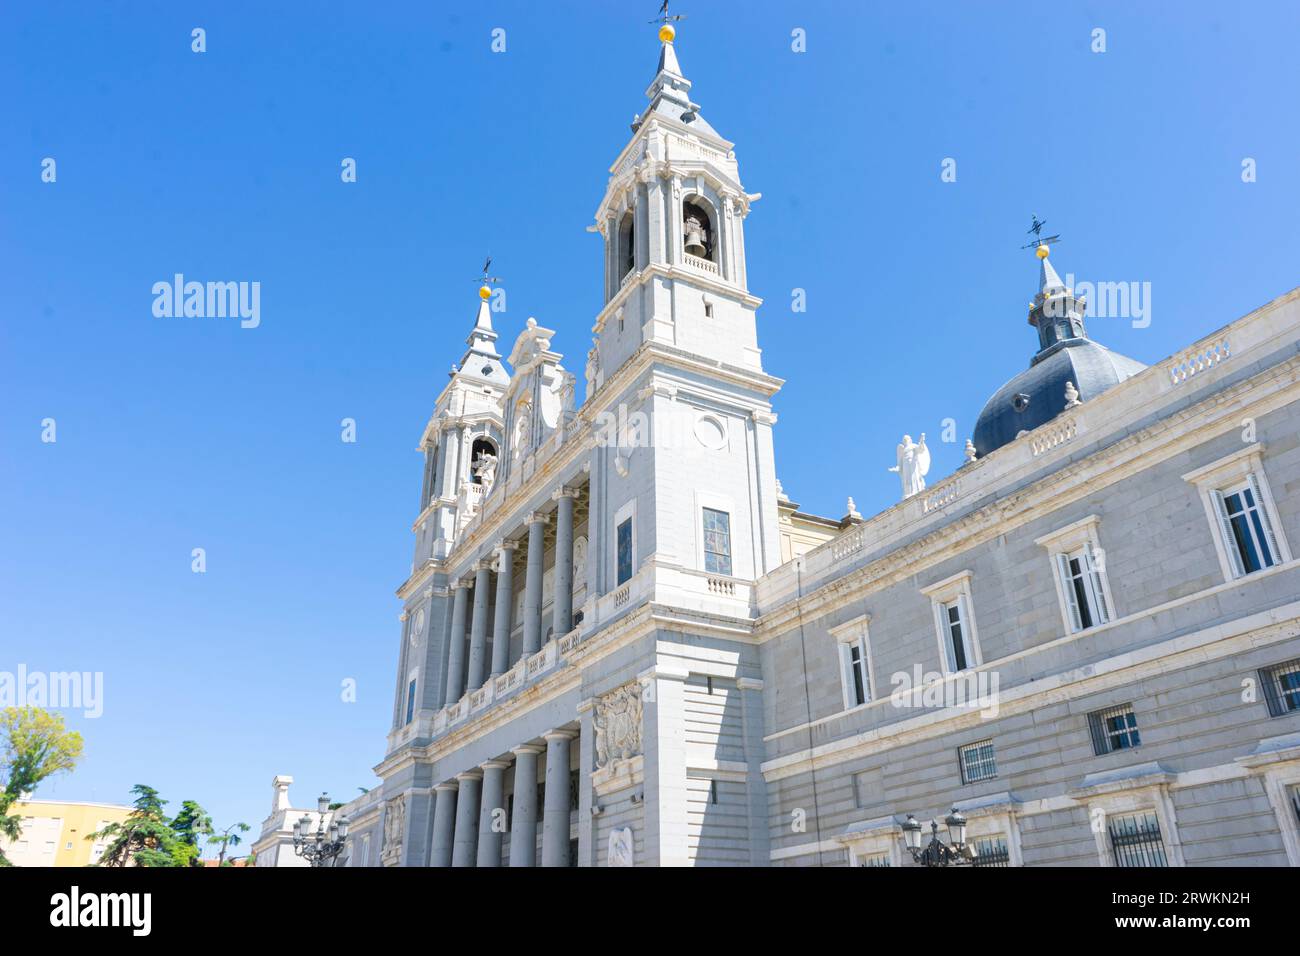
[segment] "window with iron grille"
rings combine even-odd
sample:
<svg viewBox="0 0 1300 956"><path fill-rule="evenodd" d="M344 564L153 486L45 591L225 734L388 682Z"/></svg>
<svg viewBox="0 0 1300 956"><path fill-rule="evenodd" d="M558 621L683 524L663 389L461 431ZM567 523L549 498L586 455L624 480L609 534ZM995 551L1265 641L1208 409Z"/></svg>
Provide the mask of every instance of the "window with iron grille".
<svg viewBox="0 0 1300 956"><path fill-rule="evenodd" d="M702 508L703 514L704 555L706 572L731 576L732 568L728 512L707 508Z"/></svg>
<svg viewBox="0 0 1300 956"><path fill-rule="evenodd" d="M1006 837L1001 835L995 835L974 840L975 859L971 863L977 867L1009 867L1009 851Z"/></svg>
<svg viewBox="0 0 1300 956"><path fill-rule="evenodd" d="M1116 867L1167 867L1168 865L1158 819L1153 810L1140 813L1111 817L1107 825Z"/></svg>
<svg viewBox="0 0 1300 956"><path fill-rule="evenodd" d="M1141 741L1134 712L1130 704L1125 704L1089 713L1088 719L1095 754L1099 756L1120 750L1130 749L1140 746Z"/></svg>
<svg viewBox="0 0 1300 956"><path fill-rule="evenodd" d="M1292 660L1260 670L1259 675L1270 716L1277 717L1300 710L1300 657Z"/></svg>
<svg viewBox="0 0 1300 956"><path fill-rule="evenodd" d="M888 852L865 855L861 855L857 857L857 864L861 867L884 868L890 867L890 860Z"/></svg>
<svg viewBox="0 0 1300 956"><path fill-rule="evenodd" d="M961 747L959 751L959 760L963 784L967 784L993 778L997 776L994 746L990 739Z"/></svg>

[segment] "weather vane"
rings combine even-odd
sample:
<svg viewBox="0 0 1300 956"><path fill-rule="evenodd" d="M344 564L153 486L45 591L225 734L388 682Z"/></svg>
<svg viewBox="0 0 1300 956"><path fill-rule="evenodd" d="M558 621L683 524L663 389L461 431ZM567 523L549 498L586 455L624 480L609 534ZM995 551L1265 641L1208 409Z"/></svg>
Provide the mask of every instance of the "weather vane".
<svg viewBox="0 0 1300 956"><path fill-rule="evenodd" d="M479 280L482 284L479 291L480 297L485 300L491 297L492 292L489 283L501 283L503 279L489 274L492 261L492 257L488 256L483 264L481 276Z"/></svg>
<svg viewBox="0 0 1300 956"><path fill-rule="evenodd" d="M1023 249L1033 248L1037 250L1040 258L1045 258L1048 253L1049 245L1060 241L1061 237L1057 235L1043 237L1041 234L1046 222L1033 215L1031 228L1026 233L1034 235L1034 240L1028 244L1021 247Z"/></svg>
<svg viewBox="0 0 1300 956"><path fill-rule="evenodd" d="M655 19L648 22L652 24L656 23L665 24L672 22L679 21L686 18L685 14L670 15L668 12L669 0L663 0L658 12L659 16Z"/></svg>

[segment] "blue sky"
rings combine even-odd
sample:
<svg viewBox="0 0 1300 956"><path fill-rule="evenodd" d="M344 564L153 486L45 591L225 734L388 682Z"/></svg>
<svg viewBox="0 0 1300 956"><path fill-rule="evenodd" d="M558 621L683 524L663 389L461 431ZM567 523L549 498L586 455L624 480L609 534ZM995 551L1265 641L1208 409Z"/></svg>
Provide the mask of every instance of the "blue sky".
<svg viewBox="0 0 1300 956"><path fill-rule="evenodd" d="M414 445L474 317L477 267L490 252L509 296L498 326L507 344L534 314L580 376L601 294L601 241L586 230L658 58L651 3L7 3L0 21L0 553L0 670L103 671L104 716L69 720L88 736L85 762L41 794L119 803L142 781L174 802L197 798L224 824L264 818L275 773L292 773L300 806L323 788L345 800L371 784L391 712L399 606L393 592L409 570L421 467ZM850 494L868 516L897 500L897 478L886 471L901 433L928 432L935 455L931 483L952 471L985 398L1030 360L1036 337L1024 320L1038 265L1020 246L1032 212L1064 236L1052 262L1086 280L1151 283L1151 325L1094 319L1092 337L1139 360L1154 362L1297 285L1300 129L1293 121L1300 8L1292 4L694 2L675 45L705 118L734 143L747 189L764 194L747 221L748 271L767 371L788 380L776 401L778 476L805 510L839 517ZM180 272L193 279L261 282L261 327L243 330L232 320L154 318L151 286ZM340 182L341 158L357 159L358 182ZM191 53L191 28L207 29L207 53ZM342 418L357 420L357 443L340 442ZM357 703L339 700L344 677L358 681ZM937 442L947 417L957 420L957 443ZM206 549L207 573L190 572L194 547ZM57 183L41 182L43 158L57 160ZM791 313L794 288L807 290L808 312ZM57 421L57 443L40 441L44 418ZM490 52L495 27L506 29L506 53ZM806 30L807 52L791 51L792 29ZM941 182L943 159L956 159L957 181ZM1244 158L1256 160L1257 182L1241 182ZM1090 51L1096 27L1106 30L1106 53Z"/></svg>

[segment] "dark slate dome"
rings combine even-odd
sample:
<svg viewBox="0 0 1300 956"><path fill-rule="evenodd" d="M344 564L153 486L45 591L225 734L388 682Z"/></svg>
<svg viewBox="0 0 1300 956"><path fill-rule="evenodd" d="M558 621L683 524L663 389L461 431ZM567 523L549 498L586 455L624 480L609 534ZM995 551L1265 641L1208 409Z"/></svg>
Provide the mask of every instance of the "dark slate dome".
<svg viewBox="0 0 1300 956"><path fill-rule="evenodd" d="M1114 352L1087 338L1082 319L1087 304L1064 286L1045 256L1040 253L1042 264L1040 290L1031 307L1029 322L1039 330L1040 348L1029 368L1012 378L989 399L976 422L972 441L980 458L1015 440L1020 433L1034 430L1055 418L1067 407L1067 383L1071 383L1083 403L1147 368L1144 364Z"/></svg>

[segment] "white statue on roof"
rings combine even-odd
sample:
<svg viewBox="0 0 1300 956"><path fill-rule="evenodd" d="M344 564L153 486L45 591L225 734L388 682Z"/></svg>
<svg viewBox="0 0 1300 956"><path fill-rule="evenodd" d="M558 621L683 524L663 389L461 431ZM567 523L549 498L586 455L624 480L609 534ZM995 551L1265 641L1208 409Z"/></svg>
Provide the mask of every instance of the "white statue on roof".
<svg viewBox="0 0 1300 956"><path fill-rule="evenodd" d="M888 470L898 473L901 479L903 499L909 498L925 488L925 479L930 467L930 453L926 444L926 436L922 432L919 443L913 443L910 435L904 435L902 441L897 447L897 464Z"/></svg>

